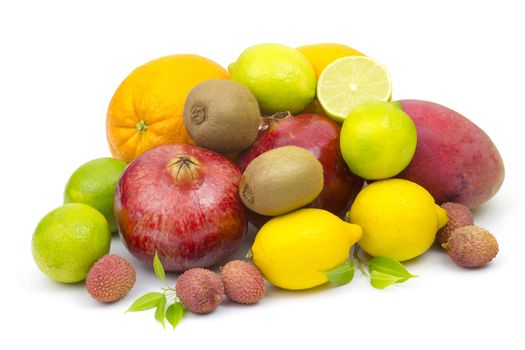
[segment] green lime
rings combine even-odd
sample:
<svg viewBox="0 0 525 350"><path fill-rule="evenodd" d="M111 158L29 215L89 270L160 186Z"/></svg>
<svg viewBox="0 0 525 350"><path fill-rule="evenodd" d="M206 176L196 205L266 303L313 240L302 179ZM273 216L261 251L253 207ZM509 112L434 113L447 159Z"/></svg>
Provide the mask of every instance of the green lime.
<svg viewBox="0 0 525 350"><path fill-rule="evenodd" d="M362 104L355 108L345 120L341 129L340 146L342 155L350 170L357 175L369 180L385 179L397 175L409 164L415 152L417 140L416 128L411 118L395 103L376 101L371 101Z"/></svg>
<svg viewBox="0 0 525 350"><path fill-rule="evenodd" d="M230 79L248 87L256 97L263 112L267 114L288 111L293 114L301 112L313 101L316 91L316 77L312 66L305 56L297 50L278 44L259 44L246 49L239 57L237 61L229 65Z"/></svg>
<svg viewBox="0 0 525 350"><path fill-rule="evenodd" d="M39 223L33 235L32 242L32 250L34 259L41 271L54 280L66 283L74 283L84 280L91 266L100 258L109 252L111 237L107 221L101 213L89 206L81 203L69 203L55 209L48 213Z"/></svg>
<svg viewBox="0 0 525 350"><path fill-rule="evenodd" d="M113 213L113 201L115 189L120 176L127 164L123 161L113 158L100 158L88 162L82 165L72 174L67 183L64 193L64 203L84 203L96 209L105 216L109 224L111 232L117 231L117 225Z"/></svg>

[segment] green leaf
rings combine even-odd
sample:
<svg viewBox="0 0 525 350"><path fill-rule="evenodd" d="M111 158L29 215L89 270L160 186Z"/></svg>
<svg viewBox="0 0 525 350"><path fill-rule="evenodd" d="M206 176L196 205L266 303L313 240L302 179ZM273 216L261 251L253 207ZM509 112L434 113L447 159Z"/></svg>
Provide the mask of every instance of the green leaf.
<svg viewBox="0 0 525 350"><path fill-rule="evenodd" d="M157 277L160 281L165 281L165 271L161 262L158 256L157 252L155 252L154 260L153 261L153 265L154 271Z"/></svg>
<svg viewBox="0 0 525 350"><path fill-rule="evenodd" d="M245 258L245 259L251 261L253 258L253 253L251 249L246 253Z"/></svg>
<svg viewBox="0 0 525 350"><path fill-rule="evenodd" d="M349 283L353 279L354 273L354 262L350 259L345 263L334 268L326 272L326 275L329 282L335 285L343 285Z"/></svg>
<svg viewBox="0 0 525 350"><path fill-rule="evenodd" d="M184 313L184 310L182 305L180 302L176 302L172 304L167 308L165 316L169 323L172 325L172 326L174 330L182 318Z"/></svg>
<svg viewBox="0 0 525 350"><path fill-rule="evenodd" d="M377 257L372 259L369 263L369 272L377 271L397 278L396 283L404 282L409 279L417 276L410 274L406 268L402 264L396 260L388 257Z"/></svg>
<svg viewBox="0 0 525 350"><path fill-rule="evenodd" d="M163 294L161 298L159 299L155 313L155 319L159 321L162 325L164 329L165 327L165 321L164 323L166 308L166 304L167 300L165 295Z"/></svg>
<svg viewBox="0 0 525 350"><path fill-rule="evenodd" d="M383 289L391 285L400 281L400 278L392 275L381 272L377 270L375 270L370 273L371 283L371 284L374 288Z"/></svg>
<svg viewBox="0 0 525 350"><path fill-rule="evenodd" d="M158 292L152 292L143 295L136 300L128 309L126 312L131 312L142 311L154 308L158 305L159 301L165 294Z"/></svg>

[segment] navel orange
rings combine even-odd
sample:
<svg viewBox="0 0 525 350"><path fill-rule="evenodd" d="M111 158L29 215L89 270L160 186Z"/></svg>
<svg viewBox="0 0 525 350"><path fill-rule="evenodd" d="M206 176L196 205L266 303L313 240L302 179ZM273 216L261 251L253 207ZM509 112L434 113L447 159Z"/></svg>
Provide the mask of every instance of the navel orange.
<svg viewBox="0 0 525 350"><path fill-rule="evenodd" d="M127 162L131 161L147 150L162 144L181 142L193 143L183 124L183 108L185 100L190 90L200 82L210 79L228 79L228 72L223 67L212 61L200 56L188 54L179 54L159 58L149 62L137 68L120 84L113 97L108 108L106 125L107 137L110 149L113 156Z"/></svg>
<svg viewBox="0 0 525 350"><path fill-rule="evenodd" d="M331 63L337 59L347 56L365 56L357 50L345 45L332 43L321 43L319 44L314 44L297 47L297 50L301 52L309 61L314 69L317 79L324 69Z"/></svg>

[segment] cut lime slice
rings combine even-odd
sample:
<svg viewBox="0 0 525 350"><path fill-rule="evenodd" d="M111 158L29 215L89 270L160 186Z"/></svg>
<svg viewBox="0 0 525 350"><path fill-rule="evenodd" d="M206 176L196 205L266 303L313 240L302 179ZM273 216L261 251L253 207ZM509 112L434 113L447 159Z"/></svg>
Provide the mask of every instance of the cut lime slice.
<svg viewBox="0 0 525 350"><path fill-rule="evenodd" d="M354 108L363 103L372 100L385 101L389 101L392 89L390 75L384 66L375 60L371 58L363 56L351 56L338 59L326 67L319 77L317 88L317 97L323 108L329 117L341 124Z"/></svg>

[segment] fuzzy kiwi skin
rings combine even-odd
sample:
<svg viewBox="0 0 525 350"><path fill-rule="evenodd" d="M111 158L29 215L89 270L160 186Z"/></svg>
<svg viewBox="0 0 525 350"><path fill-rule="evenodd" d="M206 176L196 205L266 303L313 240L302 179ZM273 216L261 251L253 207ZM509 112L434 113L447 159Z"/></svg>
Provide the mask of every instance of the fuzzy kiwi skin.
<svg viewBox="0 0 525 350"><path fill-rule="evenodd" d="M242 202L251 210L261 215L274 216L281 215L304 206L311 202L319 195L323 188L323 168L320 162L308 150L295 146L284 146L266 152L256 158L247 166L240 180L239 191Z"/></svg>
<svg viewBox="0 0 525 350"><path fill-rule="evenodd" d="M256 140L259 128L261 115L258 103L255 97L247 87L233 81L213 79L204 81L193 88L188 95L185 102L183 116L184 124L189 134L197 145L223 154L239 152L250 147Z"/></svg>

